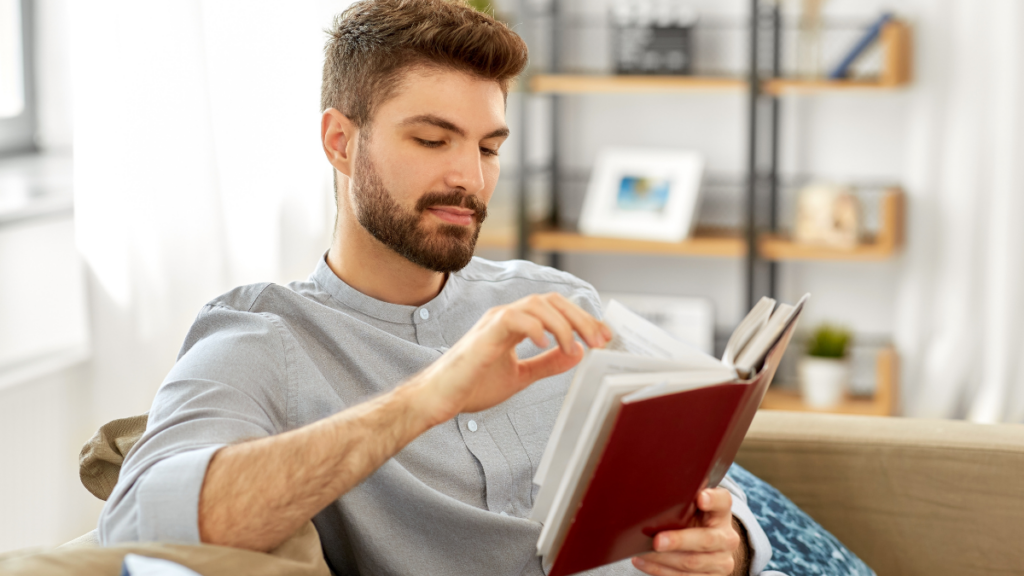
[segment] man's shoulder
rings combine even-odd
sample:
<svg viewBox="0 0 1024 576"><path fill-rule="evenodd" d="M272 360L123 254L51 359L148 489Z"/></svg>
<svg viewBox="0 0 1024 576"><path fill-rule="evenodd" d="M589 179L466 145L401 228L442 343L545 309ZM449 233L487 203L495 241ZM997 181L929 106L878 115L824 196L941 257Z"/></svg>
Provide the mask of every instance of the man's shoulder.
<svg viewBox="0 0 1024 576"><path fill-rule="evenodd" d="M252 311L256 303L264 292L276 285L269 282L267 282L239 286L214 298L206 304L207 307L224 309L232 311L243 312L248 312Z"/></svg>
<svg viewBox="0 0 1024 576"><path fill-rule="evenodd" d="M468 266L458 273L460 277L468 282L515 283L528 283L558 285L574 289L593 290L592 286L585 281L567 272L525 260L495 261L474 257Z"/></svg>
<svg viewBox="0 0 1024 576"><path fill-rule="evenodd" d="M286 286L270 282L257 283L239 286L214 298L206 304L206 308L218 309L226 311L263 314L274 314L278 308L292 301L301 301L307 299L320 300L314 283L307 281L305 282L293 282Z"/></svg>

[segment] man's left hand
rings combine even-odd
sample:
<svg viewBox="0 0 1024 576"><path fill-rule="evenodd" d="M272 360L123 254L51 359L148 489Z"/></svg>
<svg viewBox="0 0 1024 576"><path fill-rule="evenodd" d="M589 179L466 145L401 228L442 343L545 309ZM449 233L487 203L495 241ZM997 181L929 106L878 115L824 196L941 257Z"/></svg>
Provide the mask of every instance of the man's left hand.
<svg viewBox="0 0 1024 576"><path fill-rule="evenodd" d="M690 528L660 532L654 538L654 551L633 558L633 565L645 573L654 576L679 576L695 574L731 575L738 566L745 564L747 551L741 537L734 527L731 511L732 495L722 487L702 491L698 496L697 505L702 512L700 519Z"/></svg>

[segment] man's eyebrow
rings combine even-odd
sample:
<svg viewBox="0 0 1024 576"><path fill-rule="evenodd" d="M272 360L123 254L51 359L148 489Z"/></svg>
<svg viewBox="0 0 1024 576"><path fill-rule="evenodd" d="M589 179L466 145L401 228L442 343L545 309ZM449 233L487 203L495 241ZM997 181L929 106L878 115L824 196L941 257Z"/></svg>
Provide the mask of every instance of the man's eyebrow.
<svg viewBox="0 0 1024 576"><path fill-rule="evenodd" d="M457 134L462 137L466 137L466 131L448 120L431 114L425 114L408 118L402 121L399 125L406 126L421 124L431 125ZM508 127L501 127L485 135L483 139L499 137L507 137L510 133Z"/></svg>
<svg viewBox="0 0 1024 576"><path fill-rule="evenodd" d="M487 139L499 137L505 137L509 136L510 132L509 128L506 126L497 129L485 135L483 139Z"/></svg>

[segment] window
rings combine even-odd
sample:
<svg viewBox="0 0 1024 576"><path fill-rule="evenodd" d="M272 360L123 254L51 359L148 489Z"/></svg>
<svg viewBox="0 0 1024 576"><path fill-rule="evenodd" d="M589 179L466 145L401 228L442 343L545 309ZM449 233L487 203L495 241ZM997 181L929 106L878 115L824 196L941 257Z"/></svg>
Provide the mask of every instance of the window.
<svg viewBox="0 0 1024 576"><path fill-rule="evenodd" d="M36 126L32 72L31 0L0 0L0 155L33 150Z"/></svg>

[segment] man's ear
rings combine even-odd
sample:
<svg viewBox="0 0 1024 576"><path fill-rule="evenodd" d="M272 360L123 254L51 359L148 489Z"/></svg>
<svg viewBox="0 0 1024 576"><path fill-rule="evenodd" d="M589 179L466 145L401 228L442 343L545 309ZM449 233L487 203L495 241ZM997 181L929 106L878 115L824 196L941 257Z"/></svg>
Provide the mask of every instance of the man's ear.
<svg viewBox="0 0 1024 576"><path fill-rule="evenodd" d="M353 161L356 143L358 138L358 129L349 118L336 109L330 108L323 113L321 124L321 135L322 143L326 156L334 168L347 176L352 177Z"/></svg>

